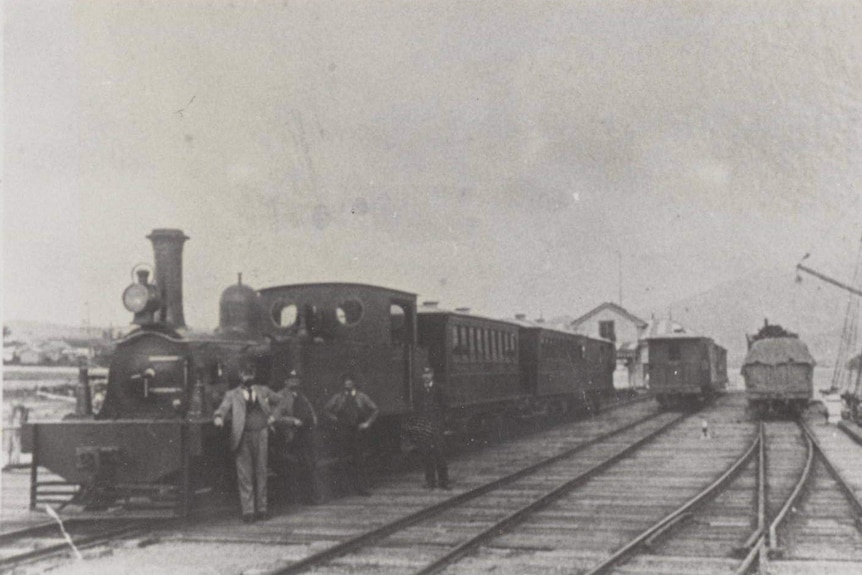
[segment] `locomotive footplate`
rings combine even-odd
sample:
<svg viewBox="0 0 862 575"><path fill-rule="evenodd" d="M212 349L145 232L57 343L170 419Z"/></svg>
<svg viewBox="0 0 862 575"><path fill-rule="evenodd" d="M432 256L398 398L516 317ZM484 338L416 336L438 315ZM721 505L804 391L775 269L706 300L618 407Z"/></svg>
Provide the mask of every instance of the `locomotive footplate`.
<svg viewBox="0 0 862 575"><path fill-rule="evenodd" d="M208 477L200 470L212 468L206 465L210 449L204 446L217 444L215 429L209 421L158 420L139 420L37 422L29 426L25 450L33 453L31 472L31 509L43 504L57 504L62 508L69 504L80 505L86 510L102 510L112 506L126 509L159 510L176 515L187 515L190 510L192 495ZM40 468L60 476L63 481L39 481ZM58 498L61 491L70 495L64 500Z"/></svg>

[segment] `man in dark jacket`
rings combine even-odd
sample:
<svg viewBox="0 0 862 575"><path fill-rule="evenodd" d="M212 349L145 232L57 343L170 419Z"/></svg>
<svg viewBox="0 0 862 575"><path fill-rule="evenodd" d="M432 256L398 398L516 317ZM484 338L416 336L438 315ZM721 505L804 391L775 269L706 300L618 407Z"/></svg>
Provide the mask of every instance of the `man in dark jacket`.
<svg viewBox="0 0 862 575"><path fill-rule="evenodd" d="M294 454L297 460L297 478L300 486L301 496L305 503L315 504L320 501L317 489L316 460L314 448L314 430L318 422L316 414L309 400L300 390L300 379L295 371L291 371L285 383L285 388L282 393L284 398L279 410L283 417L279 419L287 425L292 437L288 447L289 451Z"/></svg>
<svg viewBox="0 0 862 575"><path fill-rule="evenodd" d="M424 461L426 488L432 489L438 486L446 490L450 489L447 463L445 453L445 440L444 436L445 424L444 416L446 407L446 400L442 389L434 380L434 373L430 367L425 367L422 376L423 386L418 405L418 415L416 423L416 439Z"/></svg>
<svg viewBox="0 0 862 575"><path fill-rule="evenodd" d="M344 379L344 390L334 395L327 403L325 407L326 416L336 425L336 436L341 452L347 463L347 475L353 490L359 495L370 495L365 485L364 468L364 459L362 435L374 422L378 416L378 409L375 403L364 393L356 389L354 379L347 375Z"/></svg>
<svg viewBox="0 0 862 575"><path fill-rule="evenodd" d="M253 360L243 360L240 367L240 375L241 385L228 391L214 415L214 425L221 428L226 420L231 420L231 436L230 445L235 457L243 522L251 523L256 519L268 519L267 500L268 437L269 428L275 421L273 406L281 401L281 397L267 387L255 383L255 368Z"/></svg>

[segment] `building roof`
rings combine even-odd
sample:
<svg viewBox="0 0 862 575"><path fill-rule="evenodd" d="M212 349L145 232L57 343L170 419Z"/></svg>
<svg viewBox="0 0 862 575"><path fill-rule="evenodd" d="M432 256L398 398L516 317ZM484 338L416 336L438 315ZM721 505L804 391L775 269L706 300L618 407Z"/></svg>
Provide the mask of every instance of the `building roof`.
<svg viewBox="0 0 862 575"><path fill-rule="evenodd" d="M761 364L768 365L777 365L794 363L816 365L815 361L805 344L797 338L791 337L781 337L777 338L769 338L756 341L749 350L743 365Z"/></svg>
<svg viewBox="0 0 862 575"><path fill-rule="evenodd" d="M669 319L653 319L648 323L641 336L641 339L649 339L686 338L697 337L697 335L684 327L680 324Z"/></svg>
<svg viewBox="0 0 862 575"><path fill-rule="evenodd" d="M605 302L592 310L572 321L568 326L573 329L602 311L609 309L634 323L641 328L647 325L647 322L627 311L626 309L619 305L611 302Z"/></svg>

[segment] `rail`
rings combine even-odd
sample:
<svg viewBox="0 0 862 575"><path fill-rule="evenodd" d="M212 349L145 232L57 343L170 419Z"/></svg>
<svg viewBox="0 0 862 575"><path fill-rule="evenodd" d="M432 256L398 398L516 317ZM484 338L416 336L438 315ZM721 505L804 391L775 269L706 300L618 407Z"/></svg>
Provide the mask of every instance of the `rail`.
<svg viewBox="0 0 862 575"><path fill-rule="evenodd" d="M0 559L0 570L10 569L24 563L74 550L86 549L119 538L151 529L155 522L149 521L124 522L119 525L100 529L93 533L77 534L76 530L82 527L91 526L100 522L90 520L64 521L63 529L69 531L67 539L63 538L65 534L56 523L43 523L3 534L0 539L4 545L18 541L45 537L55 533L51 539L62 539L62 542L43 545L37 545L24 551Z"/></svg>
<svg viewBox="0 0 862 575"><path fill-rule="evenodd" d="M593 438L527 467L431 506L351 538L284 567L272 571L267 575L294 575L325 563L380 540L392 534L460 505L536 472L557 462L573 456L592 446L612 438L647 422L664 415L660 413L646 416L612 431Z"/></svg>
<svg viewBox="0 0 862 575"><path fill-rule="evenodd" d="M746 450L722 475L706 488L674 511L644 531L603 561L587 571L587 575L597 575L605 573L617 563L633 554L643 545L654 540L680 521L696 507L701 504L729 483L752 457L759 446L762 455L763 433L762 425L759 433Z"/></svg>
<svg viewBox="0 0 862 575"><path fill-rule="evenodd" d="M805 466L790 495L775 518L770 524L767 532L761 525L755 533L759 535L737 571L735 575L744 575L750 572L755 563L762 565L764 555L768 549L776 549L778 541L777 531L791 509L796 503L811 475L815 451L813 438L802 422L797 422L806 440L807 457ZM764 517L765 513L761 505L759 511L759 517Z"/></svg>
<svg viewBox="0 0 862 575"><path fill-rule="evenodd" d="M855 509L858 516L862 517L862 501L859 496L848 481L833 464L826 454L816 437L807 425L802 424L802 427L831 476L835 479L842 491L851 502Z"/></svg>

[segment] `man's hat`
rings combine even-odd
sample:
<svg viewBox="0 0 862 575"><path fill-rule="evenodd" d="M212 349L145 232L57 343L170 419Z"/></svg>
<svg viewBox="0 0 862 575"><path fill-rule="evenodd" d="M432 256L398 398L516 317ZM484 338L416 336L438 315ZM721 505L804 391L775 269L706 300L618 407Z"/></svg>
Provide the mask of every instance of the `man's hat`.
<svg viewBox="0 0 862 575"><path fill-rule="evenodd" d="M432 375L434 374L433 369L430 367L427 366L423 368L422 374L425 375L425 374Z"/></svg>

